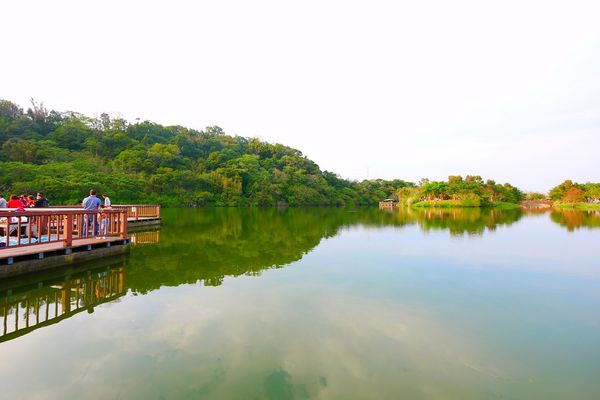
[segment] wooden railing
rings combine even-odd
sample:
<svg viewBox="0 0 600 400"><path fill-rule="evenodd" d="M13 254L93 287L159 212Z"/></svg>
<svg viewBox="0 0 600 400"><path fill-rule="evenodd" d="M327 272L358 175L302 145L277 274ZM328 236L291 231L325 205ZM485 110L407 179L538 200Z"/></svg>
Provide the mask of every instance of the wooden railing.
<svg viewBox="0 0 600 400"><path fill-rule="evenodd" d="M28 209L21 211L13 209L3 209L0 213L0 255L3 250L21 247L63 242L65 247L71 247L76 240L94 237L114 237L127 238L127 218L126 211L122 209L105 209L101 211L97 211L69 208L41 208L39 209Z"/></svg>
<svg viewBox="0 0 600 400"><path fill-rule="evenodd" d="M131 219L139 220L141 218L160 218L160 205L113 205L112 208L117 209L125 209L127 213L127 217Z"/></svg>
<svg viewBox="0 0 600 400"><path fill-rule="evenodd" d="M127 211L127 217L130 219L134 219L136 220L146 218L160 218L161 205L148 205L144 204L132 205L112 205L110 209L123 209ZM53 205L48 207L54 209L80 209L82 206L71 206L57 205Z"/></svg>

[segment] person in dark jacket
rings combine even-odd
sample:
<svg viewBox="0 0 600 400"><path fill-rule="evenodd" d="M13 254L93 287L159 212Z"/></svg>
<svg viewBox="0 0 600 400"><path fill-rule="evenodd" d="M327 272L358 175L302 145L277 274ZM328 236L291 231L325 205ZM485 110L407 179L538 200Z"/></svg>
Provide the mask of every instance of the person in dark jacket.
<svg viewBox="0 0 600 400"><path fill-rule="evenodd" d="M45 208L49 206L49 202L48 201L43 195L43 193L39 192L38 194L37 192L37 197L35 201L35 207L38 208Z"/></svg>

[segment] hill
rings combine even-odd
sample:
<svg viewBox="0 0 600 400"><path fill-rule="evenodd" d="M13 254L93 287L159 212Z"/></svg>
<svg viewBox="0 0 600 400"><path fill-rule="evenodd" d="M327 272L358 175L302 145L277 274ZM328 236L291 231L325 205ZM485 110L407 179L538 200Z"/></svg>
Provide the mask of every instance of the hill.
<svg viewBox="0 0 600 400"><path fill-rule="evenodd" d="M359 182L343 179L334 173L322 170L298 150L279 144L272 144L253 138L228 135L216 125L200 131L179 126L164 126L148 121L131 123L121 118L112 118L106 113L95 119L75 112L48 111L43 105L32 101L32 107L26 110L7 100L0 100L0 171L0 194L44 192L53 204L76 204L92 188L109 194L114 203L157 203L168 206L269 206L284 204L295 206L308 205L368 205L390 196L401 188L415 185L401 180L387 181L379 179Z"/></svg>

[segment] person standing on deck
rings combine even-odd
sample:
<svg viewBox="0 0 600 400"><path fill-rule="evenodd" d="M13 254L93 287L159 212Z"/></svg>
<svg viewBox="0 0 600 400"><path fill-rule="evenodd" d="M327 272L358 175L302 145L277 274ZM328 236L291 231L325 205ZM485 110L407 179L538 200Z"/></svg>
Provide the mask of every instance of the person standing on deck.
<svg viewBox="0 0 600 400"><path fill-rule="evenodd" d="M96 197L96 190L93 189L89 191L90 195L83 200L82 205L85 210L90 210L97 211L102 202L99 198ZM88 230L88 226L93 223L93 234L95 237L98 233L98 218L94 218L94 214L88 214L86 219L84 217L84 223L83 236L87 236Z"/></svg>
<svg viewBox="0 0 600 400"><path fill-rule="evenodd" d="M45 208L49 207L49 203L47 199L43 196L43 193L39 192L38 191L33 207L38 208ZM47 234L48 230L48 216L41 216L40 219L40 225L41 229L39 233L43 235Z"/></svg>
<svg viewBox="0 0 600 400"><path fill-rule="evenodd" d="M13 194L13 195L10 196L10 199L7 205L8 208L12 208L23 209L23 204L20 199L19 196Z"/></svg>
<svg viewBox="0 0 600 400"><path fill-rule="evenodd" d="M49 202L48 201L43 195L43 193L39 192L38 194L37 192L37 197L34 204L35 204L35 208L46 208L49 206Z"/></svg>
<svg viewBox="0 0 600 400"><path fill-rule="evenodd" d="M104 206L107 207L111 207L111 201L107 194L103 193L102 196L104 200Z"/></svg>
<svg viewBox="0 0 600 400"><path fill-rule="evenodd" d="M7 202L5 198L4 198L2 194L0 194L0 208L7 208Z"/></svg>

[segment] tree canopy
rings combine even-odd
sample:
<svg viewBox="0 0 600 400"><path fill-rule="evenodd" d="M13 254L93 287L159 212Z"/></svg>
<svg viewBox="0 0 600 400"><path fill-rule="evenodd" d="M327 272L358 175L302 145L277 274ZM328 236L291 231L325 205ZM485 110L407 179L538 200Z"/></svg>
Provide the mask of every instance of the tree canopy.
<svg viewBox="0 0 600 400"><path fill-rule="evenodd" d="M421 180L418 186L411 188L401 188L397 193L399 200L405 203L415 205L466 206L474 207L481 206L491 206L506 203L515 204L524 199L525 195L522 191L508 183L498 184L492 180L484 181L479 175L468 175L464 178L459 175L453 175L448 177L448 181L430 181L426 179Z"/></svg>
<svg viewBox="0 0 600 400"><path fill-rule="evenodd" d="M322 170L298 150L283 145L264 142L254 138L227 135L221 128L215 126L199 131L179 126L164 126L148 121L131 123L121 118L112 118L106 113L97 118L91 118L75 112L48 111L43 104L32 101L32 106L26 111L8 100L0 100L0 168L2 172L0 183L0 193L25 193L44 192L53 204L75 204L92 188L110 194L116 203L158 203L169 206L271 206L280 204L297 205L360 205L373 204L394 194L398 189L415 185L401 180L367 180L360 182L343 179L334 173Z"/></svg>
<svg viewBox="0 0 600 400"><path fill-rule="evenodd" d="M549 195L552 200L564 203L596 202L600 201L600 183L589 183L582 184L574 182L571 180L566 180L550 190Z"/></svg>

